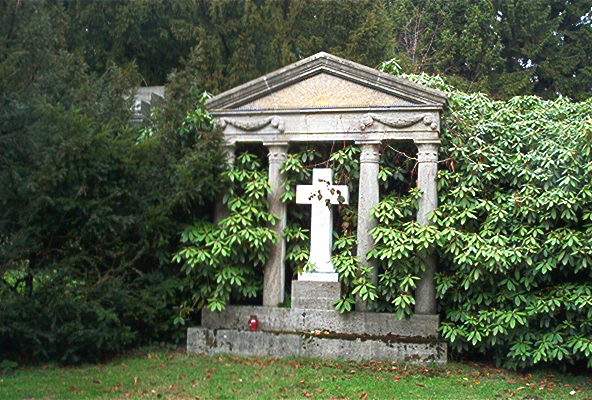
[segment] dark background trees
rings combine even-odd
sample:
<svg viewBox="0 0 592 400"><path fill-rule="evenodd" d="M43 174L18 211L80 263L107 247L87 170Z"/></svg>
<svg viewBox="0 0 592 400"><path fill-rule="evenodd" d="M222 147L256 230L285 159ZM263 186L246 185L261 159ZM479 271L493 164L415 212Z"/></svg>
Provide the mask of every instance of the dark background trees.
<svg viewBox="0 0 592 400"><path fill-rule="evenodd" d="M81 54L92 71L103 72L112 63L119 65L135 61L144 84L163 84L171 72L181 67L183 59L191 59L192 72L203 87L213 92L218 92L320 51L326 51L373 67L392 57L397 58L407 72L439 73L457 78L458 84L471 90L485 91L497 97L506 97L517 94L534 94L553 98L559 94L577 99L589 98L592 88L591 54L592 46L591 3L587 0L482 0L363 0L357 1L255 0L179 0L172 2L164 0L146 0L94 2L75 0L53 2L52 7L62 8L65 13L64 28L67 50ZM5 8L15 10L21 2L5 0ZM8 24L12 12L5 15Z"/></svg>

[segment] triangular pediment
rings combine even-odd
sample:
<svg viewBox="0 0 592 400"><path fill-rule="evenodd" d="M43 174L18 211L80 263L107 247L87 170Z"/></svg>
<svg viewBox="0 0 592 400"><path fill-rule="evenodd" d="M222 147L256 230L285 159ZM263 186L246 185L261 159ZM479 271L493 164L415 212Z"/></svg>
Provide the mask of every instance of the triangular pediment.
<svg viewBox="0 0 592 400"><path fill-rule="evenodd" d="M333 108L359 108L405 106L435 106L442 107L446 101L446 94L350 61L333 56L327 53L319 53L310 57L220 94L209 100L207 105L210 110L283 110Z"/></svg>

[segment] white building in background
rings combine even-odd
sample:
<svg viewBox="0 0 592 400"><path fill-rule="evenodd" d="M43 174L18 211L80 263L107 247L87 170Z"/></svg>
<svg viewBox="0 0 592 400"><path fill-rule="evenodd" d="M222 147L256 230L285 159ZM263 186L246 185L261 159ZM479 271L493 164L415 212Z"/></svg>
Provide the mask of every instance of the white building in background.
<svg viewBox="0 0 592 400"><path fill-rule="evenodd" d="M156 105L160 102L164 100L165 94L165 86L148 86L146 87L139 87L134 97L132 123L141 123L144 119L150 115L152 105Z"/></svg>

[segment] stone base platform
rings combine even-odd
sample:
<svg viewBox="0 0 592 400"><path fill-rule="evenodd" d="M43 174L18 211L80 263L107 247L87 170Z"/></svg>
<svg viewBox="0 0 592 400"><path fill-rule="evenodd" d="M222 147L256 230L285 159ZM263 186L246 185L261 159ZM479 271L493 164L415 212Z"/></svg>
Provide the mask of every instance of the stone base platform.
<svg viewBox="0 0 592 400"><path fill-rule="evenodd" d="M221 312L211 312L206 310L202 311L202 327L188 328L187 347L188 352L207 354L232 354L246 356L264 356L281 357L292 356L354 360L358 361L371 360L381 360L425 364L430 363L445 364L447 357L447 345L438 340L437 330L439 321L438 315L417 315L407 320L396 320L392 314L363 312L356 312L341 314L333 310L285 308L250 306L230 306ZM251 315L256 316L259 322L259 331L250 332L248 322Z"/></svg>
<svg viewBox="0 0 592 400"><path fill-rule="evenodd" d="M447 356L446 344L436 342L416 343L411 342L385 341L381 338L376 339L355 337L345 338L302 333L286 333L259 331L255 332L223 329L217 330L197 327L188 329L187 346L187 352L206 354L229 354L245 356L264 356L279 357L296 356L300 357L338 359L361 361L376 360L407 362L418 364L445 364Z"/></svg>

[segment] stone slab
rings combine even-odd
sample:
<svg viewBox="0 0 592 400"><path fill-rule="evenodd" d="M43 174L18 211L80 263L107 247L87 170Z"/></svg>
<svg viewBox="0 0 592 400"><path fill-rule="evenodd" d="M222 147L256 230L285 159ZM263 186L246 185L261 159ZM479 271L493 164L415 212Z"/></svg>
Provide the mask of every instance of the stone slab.
<svg viewBox="0 0 592 400"><path fill-rule="evenodd" d="M211 329L225 329L248 330L248 320L251 315L256 315L259 321L260 331L280 331L307 332L318 330L342 334L398 337L403 338L438 338L439 315L416 315L406 320L396 320L393 314L366 312L353 312L341 314L334 310L285 308L254 306L228 306L224 311L214 312L204 309L202 313L202 326Z"/></svg>
<svg viewBox="0 0 592 400"><path fill-rule="evenodd" d="M447 344L438 341L424 342L396 342L368 337L342 337L318 336L301 333L254 332L222 329L218 330L198 327L188 329L187 340L187 352L213 355L220 354L230 354L244 356L260 356L282 357L293 356L314 358L339 359L359 361L376 360L404 362L419 364L445 364L447 359Z"/></svg>

